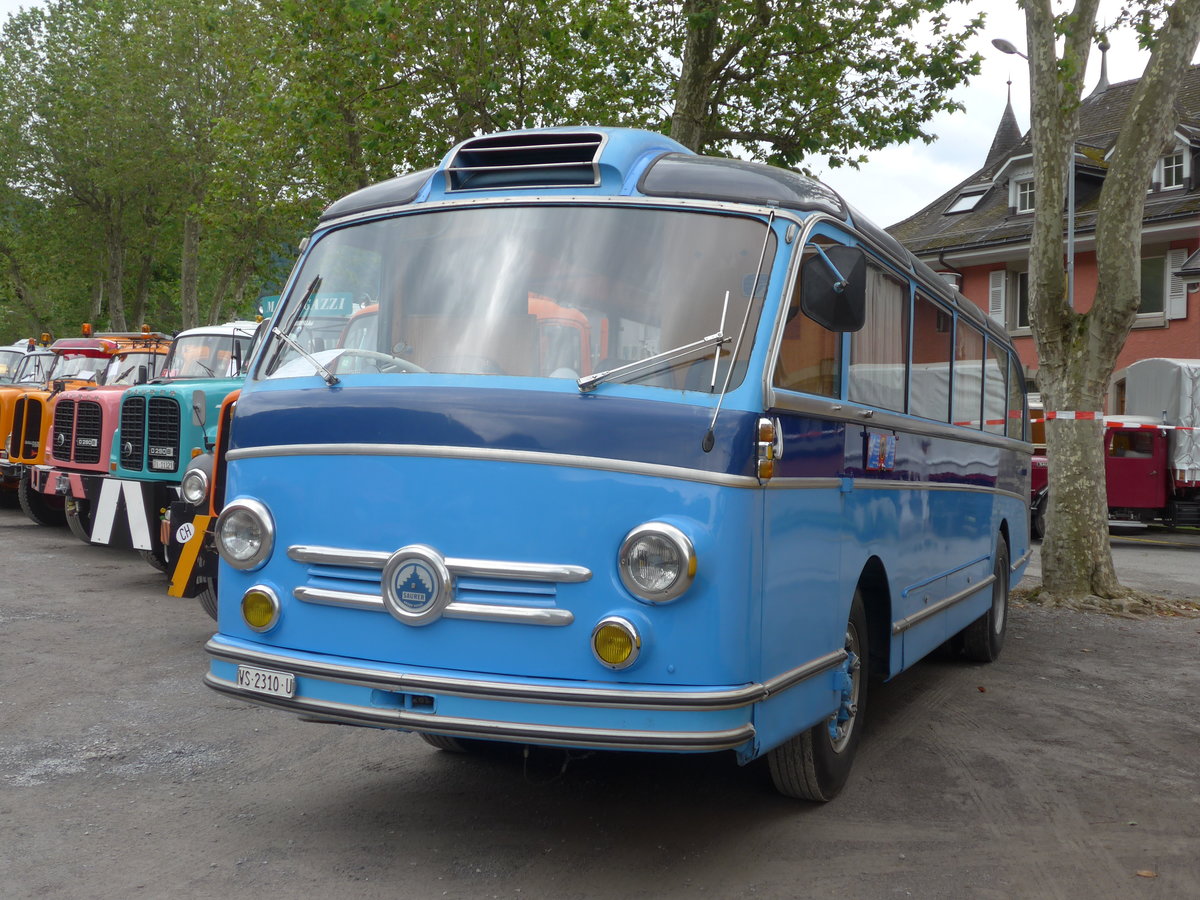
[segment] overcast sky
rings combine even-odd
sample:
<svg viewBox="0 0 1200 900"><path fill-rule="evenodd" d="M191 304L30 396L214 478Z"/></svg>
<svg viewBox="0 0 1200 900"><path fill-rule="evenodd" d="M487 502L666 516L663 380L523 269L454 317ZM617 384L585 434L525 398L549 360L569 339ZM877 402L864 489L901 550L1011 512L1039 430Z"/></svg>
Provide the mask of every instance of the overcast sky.
<svg viewBox="0 0 1200 900"><path fill-rule="evenodd" d="M1028 128L1028 81L1024 59L999 53L989 42L996 37L1004 37L1023 50L1025 46L1024 16L1013 0L974 0L960 17L964 20L977 11L987 11L987 26L972 48L984 56L982 73L956 94L966 111L937 118L928 129L939 137L933 144L913 143L876 152L869 163L858 170L826 170L814 165L814 170L877 224L887 227L917 211L981 167L1005 106L1009 81L1011 77L1013 106L1022 131ZM1129 33L1113 33L1108 58L1109 78L1113 83L1139 77L1146 61ZM0 22L19 8L37 4L27 0L0 0ZM1114 19L1120 0L1100 0L1100 23ZM1099 78L1100 53L1093 51L1086 84L1089 91Z"/></svg>

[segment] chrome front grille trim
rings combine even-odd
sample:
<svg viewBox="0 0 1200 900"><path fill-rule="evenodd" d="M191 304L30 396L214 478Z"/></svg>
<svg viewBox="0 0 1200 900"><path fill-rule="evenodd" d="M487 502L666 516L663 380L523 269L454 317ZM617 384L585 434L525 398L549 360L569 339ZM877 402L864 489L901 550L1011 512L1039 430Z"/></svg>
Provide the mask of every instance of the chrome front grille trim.
<svg viewBox="0 0 1200 900"><path fill-rule="evenodd" d="M570 583L587 582L592 576L591 570L583 566L482 560L446 557L444 563L456 577L470 577L512 579L543 582ZM288 549L288 557L295 562L378 570L382 569L392 554L385 552L347 549L318 546L294 545Z"/></svg>
<svg viewBox="0 0 1200 900"><path fill-rule="evenodd" d="M451 601L442 612L442 617L480 621L556 626L571 625L575 618L571 611L557 608L530 607ZM292 595L298 600L308 603L382 612L387 612L381 595L305 587L296 587Z"/></svg>

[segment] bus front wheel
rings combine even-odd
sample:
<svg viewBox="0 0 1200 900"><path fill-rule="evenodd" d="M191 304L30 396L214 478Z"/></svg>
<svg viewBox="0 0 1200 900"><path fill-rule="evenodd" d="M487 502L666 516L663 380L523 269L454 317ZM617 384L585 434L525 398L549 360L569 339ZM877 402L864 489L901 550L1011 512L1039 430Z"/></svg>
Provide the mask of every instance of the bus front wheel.
<svg viewBox="0 0 1200 900"><path fill-rule="evenodd" d="M867 622L861 593L856 591L845 633L846 658L837 674L841 700L834 715L768 752L768 763L773 783L780 793L794 798L820 802L832 800L845 785L861 738L867 697L869 656Z"/></svg>

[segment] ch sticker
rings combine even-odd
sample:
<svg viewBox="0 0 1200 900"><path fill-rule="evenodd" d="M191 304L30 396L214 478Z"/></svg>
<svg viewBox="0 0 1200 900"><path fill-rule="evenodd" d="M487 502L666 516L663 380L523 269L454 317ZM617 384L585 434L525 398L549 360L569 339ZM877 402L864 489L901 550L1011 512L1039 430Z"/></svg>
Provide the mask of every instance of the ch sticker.
<svg viewBox="0 0 1200 900"><path fill-rule="evenodd" d="M185 544L193 538L195 534L195 529L192 523L185 523L176 530L176 539L179 544Z"/></svg>

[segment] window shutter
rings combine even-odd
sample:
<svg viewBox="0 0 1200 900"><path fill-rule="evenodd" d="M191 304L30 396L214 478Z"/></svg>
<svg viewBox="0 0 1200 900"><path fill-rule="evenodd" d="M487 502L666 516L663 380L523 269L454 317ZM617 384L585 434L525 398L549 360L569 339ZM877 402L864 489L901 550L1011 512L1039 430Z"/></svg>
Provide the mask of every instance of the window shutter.
<svg viewBox="0 0 1200 900"><path fill-rule="evenodd" d="M1187 318L1187 285L1174 275L1187 259L1188 254L1186 249L1172 249L1168 252L1167 263L1167 288L1164 306L1166 320Z"/></svg>
<svg viewBox="0 0 1200 900"><path fill-rule="evenodd" d="M989 298L988 315L1002 326L1006 328L1005 313L1005 298L1007 275L1007 270L996 270L989 273Z"/></svg>

